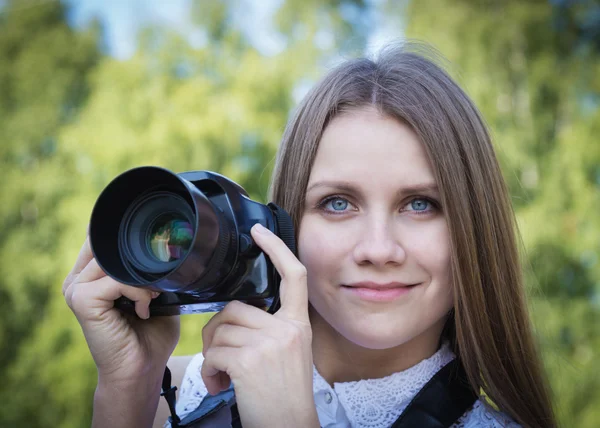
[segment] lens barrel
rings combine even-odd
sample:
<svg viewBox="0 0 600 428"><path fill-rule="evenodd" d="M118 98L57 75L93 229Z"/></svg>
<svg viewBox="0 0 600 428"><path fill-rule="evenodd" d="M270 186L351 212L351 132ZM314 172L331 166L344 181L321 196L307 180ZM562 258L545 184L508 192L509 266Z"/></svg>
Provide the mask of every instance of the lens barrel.
<svg viewBox="0 0 600 428"><path fill-rule="evenodd" d="M201 190L189 182L168 170L156 167L140 167L125 172L113 180L100 195L92 212L89 234L94 254L101 268L114 279L124 284L153 288L159 291L185 292L187 287L195 283L195 291L207 291L197 289L198 279L219 270L229 246L233 227Z"/></svg>

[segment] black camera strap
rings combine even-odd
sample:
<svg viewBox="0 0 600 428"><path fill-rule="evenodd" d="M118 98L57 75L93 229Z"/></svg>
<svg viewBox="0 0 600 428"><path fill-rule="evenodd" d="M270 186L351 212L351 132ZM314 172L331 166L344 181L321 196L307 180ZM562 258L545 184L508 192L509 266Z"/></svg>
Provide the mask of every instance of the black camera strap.
<svg viewBox="0 0 600 428"><path fill-rule="evenodd" d="M456 357L436 373L416 395L391 428L407 428L412 427L435 428L446 428L454 424L467 410L472 407L478 397L471 387L466 373L463 366Z"/></svg>
<svg viewBox="0 0 600 428"><path fill-rule="evenodd" d="M476 401L477 395L470 386L465 370L460 361L456 358L446 365L435 374L416 395L391 428L447 428L454 424ZM163 379L163 395L169 404L171 412L170 420L172 428L185 428L202 427L201 422L216 416L217 412L225 407L229 407L231 418L231 428L242 428L239 413L237 409L233 387L214 396L207 395L196 410L195 410L182 421L175 413L175 387L171 387L171 374L167 367Z"/></svg>
<svg viewBox="0 0 600 428"><path fill-rule="evenodd" d="M175 405L176 403L176 394L177 386L171 386L171 373L169 368L166 365L165 368L162 384L162 391L160 395L164 397L168 404L171 415L169 419L171 423L172 428L179 428L180 419L176 413Z"/></svg>

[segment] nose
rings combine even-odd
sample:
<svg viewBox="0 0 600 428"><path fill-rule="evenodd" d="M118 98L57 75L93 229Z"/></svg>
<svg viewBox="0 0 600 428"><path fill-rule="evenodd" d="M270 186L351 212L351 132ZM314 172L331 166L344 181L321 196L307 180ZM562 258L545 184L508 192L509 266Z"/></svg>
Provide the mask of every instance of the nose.
<svg viewBox="0 0 600 428"><path fill-rule="evenodd" d="M363 227L353 252L355 262L360 265L372 265L380 267L387 265L398 265L403 263L406 259L406 252L399 236L398 237L393 224L393 219L380 217L368 219Z"/></svg>

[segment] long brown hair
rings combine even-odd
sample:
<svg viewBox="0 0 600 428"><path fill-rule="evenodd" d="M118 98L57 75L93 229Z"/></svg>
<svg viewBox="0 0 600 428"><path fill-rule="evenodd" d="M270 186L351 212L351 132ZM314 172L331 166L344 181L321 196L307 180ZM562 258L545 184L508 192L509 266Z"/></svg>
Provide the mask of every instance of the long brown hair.
<svg viewBox="0 0 600 428"><path fill-rule="evenodd" d="M300 223L309 176L323 131L333 117L345 111L363 107L375 107L382 113L410 125L426 149L440 190L441 202L448 224L451 246L451 273L454 286L454 309L445 331L455 353L462 361L475 392L482 390L498 407L526 427L553 427L557 425L551 404L550 393L533 335L526 304L516 236L516 223L509 196L487 129L477 109L469 98L443 69L426 46L406 43L383 49L376 60L363 58L349 60L334 69L307 94L288 124L279 150L271 185L271 199L290 212L297 230Z"/></svg>

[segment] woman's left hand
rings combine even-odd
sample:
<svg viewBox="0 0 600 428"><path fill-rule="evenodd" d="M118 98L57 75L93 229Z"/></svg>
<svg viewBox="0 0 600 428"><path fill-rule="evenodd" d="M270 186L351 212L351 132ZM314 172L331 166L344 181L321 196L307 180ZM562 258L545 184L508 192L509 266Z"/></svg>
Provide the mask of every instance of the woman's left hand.
<svg viewBox="0 0 600 428"><path fill-rule="evenodd" d="M205 360L201 370L203 380L210 394L216 394L234 384L237 405L244 428L287 427L319 427L312 389L313 365L311 344L312 334L308 313L307 270L279 237L260 225L255 225L251 232L255 241L270 258L281 277L280 292L281 308L273 315L255 307L236 301L230 303L210 320L203 330L203 352Z"/></svg>

